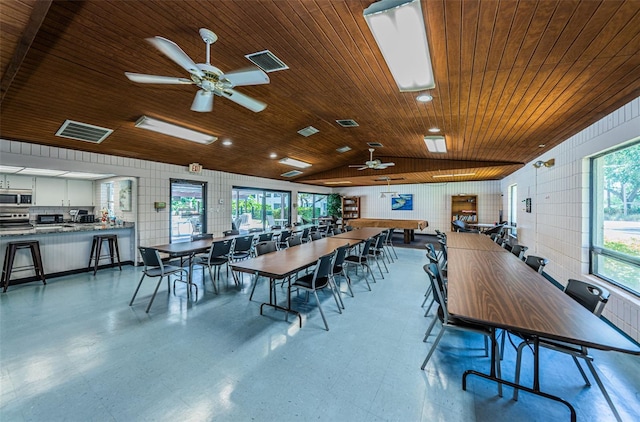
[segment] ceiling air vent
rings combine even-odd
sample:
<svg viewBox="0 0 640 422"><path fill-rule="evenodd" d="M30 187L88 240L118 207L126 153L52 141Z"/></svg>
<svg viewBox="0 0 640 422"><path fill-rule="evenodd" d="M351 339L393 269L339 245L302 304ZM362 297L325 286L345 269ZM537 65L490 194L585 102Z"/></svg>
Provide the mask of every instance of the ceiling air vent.
<svg viewBox="0 0 640 422"><path fill-rule="evenodd" d="M345 127L358 127L359 125L355 120L349 119L344 119L342 120L336 120L336 121L340 126Z"/></svg>
<svg viewBox="0 0 640 422"><path fill-rule="evenodd" d="M349 151L352 149L348 146L344 146L340 148L337 148L336 151L340 153L344 153Z"/></svg>
<svg viewBox="0 0 640 422"><path fill-rule="evenodd" d="M380 148L384 146L381 143L377 142L369 142L366 144L370 147L375 148Z"/></svg>
<svg viewBox="0 0 640 422"><path fill-rule="evenodd" d="M291 170L291 171L281 174L282 177L293 177L301 174L304 172L297 170Z"/></svg>
<svg viewBox="0 0 640 422"><path fill-rule="evenodd" d="M282 70L289 69L288 66L267 49L263 51L245 55L245 57L266 72L272 72Z"/></svg>
<svg viewBox="0 0 640 422"><path fill-rule="evenodd" d="M100 143L113 132L113 130L92 125L70 120L66 120L55 135L62 137L78 140L94 143Z"/></svg>
<svg viewBox="0 0 640 422"><path fill-rule="evenodd" d="M319 130L312 126L308 126L308 127L302 129L297 132L298 133L303 136L307 137L314 134L319 132Z"/></svg>

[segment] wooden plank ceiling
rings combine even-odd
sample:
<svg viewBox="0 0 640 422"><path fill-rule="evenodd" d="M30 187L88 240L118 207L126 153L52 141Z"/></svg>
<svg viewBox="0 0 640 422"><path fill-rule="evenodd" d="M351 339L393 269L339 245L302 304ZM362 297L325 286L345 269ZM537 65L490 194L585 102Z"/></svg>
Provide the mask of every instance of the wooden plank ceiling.
<svg viewBox="0 0 640 422"><path fill-rule="evenodd" d="M313 164L299 176L287 180L323 185L375 185L388 176L391 184L500 179L640 94L640 1L574 1L496 1L422 0L436 83L432 103L417 103L415 93L400 93L361 14L372 0L118 1L37 2L12 0L0 6L2 89L0 137L40 144L183 165L198 161L204 168L277 179L291 168L277 162L286 155ZM290 68L270 73L269 85L238 87L238 91L269 104L265 110L257 114L218 96L210 114L189 111L197 87L190 85L154 85L133 83L124 76L125 71L188 78L186 72L144 40L157 35L173 40L196 62L205 62L205 45L197 32L201 26L212 30L220 37L211 49L211 63L225 72L250 65L244 55L268 49ZM144 114L219 136L218 142L204 146L133 127L136 120ZM101 145L54 136L63 122L68 119L115 130ZM429 154L422 139L431 127L439 127L447 140L447 154ZM369 159L367 142L381 142L373 157L397 164L384 170L361 170L347 167ZM296 131L311 125L320 132L305 138ZM354 119L358 127L342 128L335 119ZM335 149L348 145L352 151L340 154Z"/></svg>

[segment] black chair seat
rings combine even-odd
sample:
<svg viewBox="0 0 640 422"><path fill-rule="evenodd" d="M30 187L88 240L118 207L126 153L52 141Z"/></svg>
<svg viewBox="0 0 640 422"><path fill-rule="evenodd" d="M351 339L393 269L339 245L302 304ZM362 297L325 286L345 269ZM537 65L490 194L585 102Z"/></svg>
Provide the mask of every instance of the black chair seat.
<svg viewBox="0 0 640 422"><path fill-rule="evenodd" d="M234 254L233 252L232 258L234 261L237 260L241 260L246 259L250 257L250 252L235 252Z"/></svg>
<svg viewBox="0 0 640 422"><path fill-rule="evenodd" d="M292 288L295 287L300 287L308 289L312 289L312 283L314 274L310 273L305 275L298 278L291 284ZM324 277L316 279L316 289L320 289L325 287L328 283L328 277Z"/></svg>

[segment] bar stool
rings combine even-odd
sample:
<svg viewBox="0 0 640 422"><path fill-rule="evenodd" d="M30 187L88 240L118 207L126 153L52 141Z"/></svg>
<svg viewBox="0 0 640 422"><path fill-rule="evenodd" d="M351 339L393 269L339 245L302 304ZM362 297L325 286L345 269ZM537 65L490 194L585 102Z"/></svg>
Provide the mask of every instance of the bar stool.
<svg viewBox="0 0 640 422"><path fill-rule="evenodd" d="M31 269L35 270L36 277L42 280L43 284L46 284L45 276L39 246L39 241L35 240L29 241L20 241L7 243L6 251L2 273L1 280L3 287L3 293L7 291L12 272L19 271L23 271ZM16 253L19 249L30 249L32 264L18 267L13 266Z"/></svg>
<svg viewBox="0 0 640 422"><path fill-rule="evenodd" d="M117 259L119 267L121 271L121 264L120 260L117 235L113 234L107 235L94 235L90 255L88 266L88 269L91 269L91 262L94 261L93 270L95 275L98 268L100 259L110 258L111 264L114 265L114 250ZM108 242L109 254L102 255L102 244L106 241Z"/></svg>

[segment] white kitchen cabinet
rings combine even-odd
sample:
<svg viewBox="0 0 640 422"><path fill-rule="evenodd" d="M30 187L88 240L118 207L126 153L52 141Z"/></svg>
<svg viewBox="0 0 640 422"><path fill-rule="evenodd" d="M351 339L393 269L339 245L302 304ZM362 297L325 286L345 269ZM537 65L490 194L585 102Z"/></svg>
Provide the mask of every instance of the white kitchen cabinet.
<svg viewBox="0 0 640 422"><path fill-rule="evenodd" d="M65 205L70 206L93 206L94 202L94 184L92 181L82 180L75 180L67 179L67 196Z"/></svg>
<svg viewBox="0 0 640 422"><path fill-rule="evenodd" d="M33 176L26 176L10 174L0 174L0 189L33 189Z"/></svg>
<svg viewBox="0 0 640 422"><path fill-rule="evenodd" d="M93 199L94 195L93 186L93 181L43 177L36 177L34 196L34 206L61 206L65 207L74 206L93 206Z"/></svg>
<svg viewBox="0 0 640 422"><path fill-rule="evenodd" d="M33 206L67 206L66 197L67 199L67 180L65 179L42 177L36 177L35 184Z"/></svg>

